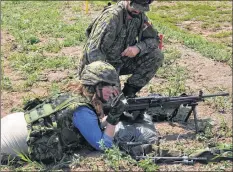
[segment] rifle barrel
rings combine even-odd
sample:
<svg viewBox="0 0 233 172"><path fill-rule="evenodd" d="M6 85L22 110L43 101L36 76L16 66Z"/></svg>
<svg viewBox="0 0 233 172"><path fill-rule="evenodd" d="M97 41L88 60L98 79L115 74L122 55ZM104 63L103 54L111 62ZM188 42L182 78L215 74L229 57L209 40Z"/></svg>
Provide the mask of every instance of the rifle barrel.
<svg viewBox="0 0 233 172"><path fill-rule="evenodd" d="M204 95L201 97L205 98L211 97L224 96L229 96L229 93L222 93L218 94Z"/></svg>
<svg viewBox="0 0 233 172"><path fill-rule="evenodd" d="M207 157L189 157L185 156L181 157L154 157L140 156L136 156L136 159L148 159L146 158L152 159L156 161L161 160L159 161L164 160L179 161L187 160L200 161L207 162Z"/></svg>
<svg viewBox="0 0 233 172"><path fill-rule="evenodd" d="M188 100L192 101L194 100L199 101L204 99L202 98L207 98L221 96L229 96L229 93L220 93L218 94L203 95L199 96L174 96L170 97L162 96L161 97L155 96L141 97L131 98L127 99L128 103L140 103L145 102L143 103L162 102L160 103L166 102L177 101Z"/></svg>

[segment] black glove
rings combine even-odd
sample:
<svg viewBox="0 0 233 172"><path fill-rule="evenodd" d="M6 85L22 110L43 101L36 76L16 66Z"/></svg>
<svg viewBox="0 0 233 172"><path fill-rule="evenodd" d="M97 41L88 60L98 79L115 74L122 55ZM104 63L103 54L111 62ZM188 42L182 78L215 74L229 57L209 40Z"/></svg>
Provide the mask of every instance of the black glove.
<svg viewBox="0 0 233 172"><path fill-rule="evenodd" d="M111 104L111 108L108 114L108 116L106 120L109 124L115 125L119 122L120 118L120 117L123 113L125 109L125 104L126 106L127 102L125 98L123 93L120 94L120 95L115 98L114 99ZM125 100L124 102L122 101Z"/></svg>
<svg viewBox="0 0 233 172"><path fill-rule="evenodd" d="M126 83L125 82L124 87L122 91L124 93L125 97L130 98L134 98L135 97L137 92L141 90L142 87L138 87L133 85L130 85Z"/></svg>

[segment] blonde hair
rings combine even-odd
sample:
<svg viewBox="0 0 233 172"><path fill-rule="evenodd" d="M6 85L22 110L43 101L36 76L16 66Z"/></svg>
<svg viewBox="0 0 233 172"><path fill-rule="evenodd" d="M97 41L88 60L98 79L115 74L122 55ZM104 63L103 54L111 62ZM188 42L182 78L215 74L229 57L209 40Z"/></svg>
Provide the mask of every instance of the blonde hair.
<svg viewBox="0 0 233 172"><path fill-rule="evenodd" d="M77 82L72 82L68 84L66 88L67 91L71 91L73 93L78 94L87 98L91 103L93 107L94 107L97 114L99 118L103 118L105 116L103 110L103 105L100 99L97 97L96 92L94 86L88 86L81 84L83 83Z"/></svg>

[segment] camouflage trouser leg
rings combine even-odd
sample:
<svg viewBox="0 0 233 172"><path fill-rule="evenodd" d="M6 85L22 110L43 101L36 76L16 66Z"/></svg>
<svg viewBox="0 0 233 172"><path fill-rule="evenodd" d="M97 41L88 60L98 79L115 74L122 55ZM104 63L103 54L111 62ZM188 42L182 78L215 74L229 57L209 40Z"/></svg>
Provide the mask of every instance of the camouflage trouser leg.
<svg viewBox="0 0 233 172"><path fill-rule="evenodd" d="M128 78L127 82L130 86L131 85L138 87L144 87L152 78L155 74L156 72L161 66L163 62L164 56L162 52L158 49L155 50L142 56L138 56L134 58L129 58L125 57L123 58L127 58L124 63L120 71L120 75L123 75L132 74L132 76Z"/></svg>

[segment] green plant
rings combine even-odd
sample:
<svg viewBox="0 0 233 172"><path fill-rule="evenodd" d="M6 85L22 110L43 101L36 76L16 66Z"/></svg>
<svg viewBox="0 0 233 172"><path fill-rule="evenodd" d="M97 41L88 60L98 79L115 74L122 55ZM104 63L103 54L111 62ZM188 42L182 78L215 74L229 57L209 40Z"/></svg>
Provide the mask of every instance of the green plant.
<svg viewBox="0 0 233 172"><path fill-rule="evenodd" d="M13 89L12 84L12 83L9 77L5 76L2 76L1 85L3 90L8 90L9 91Z"/></svg>
<svg viewBox="0 0 233 172"><path fill-rule="evenodd" d="M170 49L166 49L164 52L165 56L165 63L166 65L170 65L174 64L174 63L177 59L181 58L181 52L176 48L168 48Z"/></svg>
<svg viewBox="0 0 233 172"><path fill-rule="evenodd" d="M207 142L214 137L215 137L214 126L213 121L212 123L212 119L208 118L208 119L205 120L207 121L203 121L202 124L202 132L197 134L196 137L197 140L200 141L207 141Z"/></svg>
<svg viewBox="0 0 233 172"><path fill-rule="evenodd" d="M227 161L224 161L221 163L222 164L216 167L214 167L216 168L212 170L219 171L231 171L228 169L232 169L232 163Z"/></svg>
<svg viewBox="0 0 233 172"><path fill-rule="evenodd" d="M32 45L40 42L40 41L37 37L33 36L32 36L28 38L27 41L28 44Z"/></svg>
<svg viewBox="0 0 233 172"><path fill-rule="evenodd" d="M20 107L15 107L11 108L10 112L12 113L15 112L22 112L24 110Z"/></svg>
<svg viewBox="0 0 233 172"><path fill-rule="evenodd" d="M36 81L37 83L38 77L38 72L35 72L29 75L27 75L27 79L25 83L24 82L24 87L31 87Z"/></svg>
<svg viewBox="0 0 233 172"><path fill-rule="evenodd" d="M28 156L26 153L20 152L15 150L15 151L17 155L20 159L21 160L17 160L19 164L20 164L22 165L14 169L17 171L27 170L28 171L39 171L37 170L41 171L45 170L45 165L41 164L36 161L32 161Z"/></svg>
<svg viewBox="0 0 233 172"><path fill-rule="evenodd" d="M114 145L112 149L105 149L105 153L108 166L109 166L115 170L119 170L120 168L120 162L122 159L122 153L120 151L118 147L115 146Z"/></svg>
<svg viewBox="0 0 233 172"><path fill-rule="evenodd" d="M232 150L233 148L233 146L231 142L230 144L224 143L218 143L217 146L219 149L228 149Z"/></svg>
<svg viewBox="0 0 233 172"><path fill-rule="evenodd" d="M56 53L58 53L61 49L62 48L62 44L57 40L51 40L45 45L44 49L49 52Z"/></svg>
<svg viewBox="0 0 233 172"><path fill-rule="evenodd" d="M82 158L79 154L75 154L72 156L71 163L69 166L72 168L75 168L80 165L80 161L81 163L83 156Z"/></svg>
<svg viewBox="0 0 233 172"><path fill-rule="evenodd" d="M35 97L33 98L32 96L28 95L27 95L23 97L23 103L21 104L26 105L26 103L27 103L31 100L35 99Z"/></svg>
<svg viewBox="0 0 233 172"><path fill-rule="evenodd" d="M138 166L140 167L145 171L158 171L159 167L159 166L154 163L156 162L153 162L153 160L149 158L142 160L139 161Z"/></svg>
<svg viewBox="0 0 233 172"><path fill-rule="evenodd" d="M156 87L157 91L152 85L148 85L149 87L150 92L159 92L162 94L170 96L176 96L186 91L186 87L185 84L186 80L189 76L188 75L187 69L178 65L178 60L181 56L181 52L178 49L174 48L167 48L169 49L165 49L164 52L165 57L163 65L158 71L156 74L159 77L166 79L166 83L164 80L163 84L158 87Z"/></svg>
<svg viewBox="0 0 233 172"><path fill-rule="evenodd" d="M104 144L103 140L99 141L101 149L104 151L104 155L103 157L107 165L114 170L120 171L118 170L124 169L128 166L133 164L135 165L137 164L136 160L132 159L129 155L125 154L121 151L120 151L119 147L115 146L115 145L111 148L106 148L106 146Z"/></svg>
<svg viewBox="0 0 233 172"><path fill-rule="evenodd" d="M208 23L203 23L202 25L201 23L201 28L204 29L208 29L210 26L210 24Z"/></svg>
<svg viewBox="0 0 233 172"><path fill-rule="evenodd" d="M42 68L42 66L40 66L40 64L44 59L44 57L37 53L32 53L28 54L24 53L13 53L9 58L9 59L12 63L11 62L12 67L16 69L16 70L20 70L24 72L27 74L31 73Z"/></svg>
<svg viewBox="0 0 233 172"><path fill-rule="evenodd" d="M109 2L105 1L95 1L97 2L91 1L90 4L92 7L94 11L104 10L103 9L106 5L107 7L107 3ZM111 2L113 4L116 2Z"/></svg>
<svg viewBox="0 0 233 172"><path fill-rule="evenodd" d="M220 121L220 126L218 128L218 136L221 137L231 137L232 135L232 130L227 124L223 116L219 115Z"/></svg>
<svg viewBox="0 0 233 172"><path fill-rule="evenodd" d="M227 31L223 32L223 31L215 34L211 34L210 37L217 38L224 38L228 37L232 35L232 31Z"/></svg>
<svg viewBox="0 0 233 172"><path fill-rule="evenodd" d="M72 46L77 45L78 42L75 37L70 37L66 38L63 42L63 46L65 47L69 47Z"/></svg>
<svg viewBox="0 0 233 172"><path fill-rule="evenodd" d="M185 92L186 91L185 87L186 75L183 69L181 68L177 68L176 72L175 70L176 76L177 77L173 77L169 78L170 83L167 89L168 89L169 96L176 96L180 94Z"/></svg>
<svg viewBox="0 0 233 172"><path fill-rule="evenodd" d="M32 163L33 162L25 153L19 152L15 150L15 151L21 160L26 161L24 162Z"/></svg>
<svg viewBox="0 0 233 172"><path fill-rule="evenodd" d="M59 84L53 82L51 85L50 89L49 90L49 94L50 92L49 96L51 96L61 93L61 90Z"/></svg>
<svg viewBox="0 0 233 172"><path fill-rule="evenodd" d="M164 95L173 96L177 96L185 92L186 90L186 88L185 83L188 76L185 69L179 66L175 65L175 67L170 67L170 71L172 71L166 78L168 81L162 89L161 87L159 91L163 93Z"/></svg>
<svg viewBox="0 0 233 172"><path fill-rule="evenodd" d="M230 97L216 97L208 101L212 103L210 104L217 110L222 113L226 113L224 112L232 107L231 106Z"/></svg>

